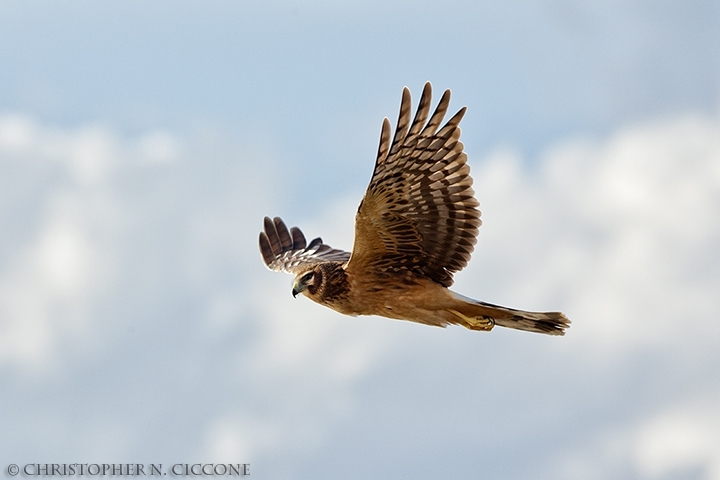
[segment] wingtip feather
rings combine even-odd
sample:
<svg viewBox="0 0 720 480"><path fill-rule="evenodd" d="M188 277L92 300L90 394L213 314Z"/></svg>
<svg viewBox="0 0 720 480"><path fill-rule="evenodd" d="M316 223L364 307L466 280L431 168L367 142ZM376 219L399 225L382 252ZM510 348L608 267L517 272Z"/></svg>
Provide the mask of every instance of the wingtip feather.
<svg viewBox="0 0 720 480"><path fill-rule="evenodd" d="M264 232L260 232L259 237L259 245L261 253L263 260L268 268L272 262L275 258L274 254L267 236Z"/></svg>

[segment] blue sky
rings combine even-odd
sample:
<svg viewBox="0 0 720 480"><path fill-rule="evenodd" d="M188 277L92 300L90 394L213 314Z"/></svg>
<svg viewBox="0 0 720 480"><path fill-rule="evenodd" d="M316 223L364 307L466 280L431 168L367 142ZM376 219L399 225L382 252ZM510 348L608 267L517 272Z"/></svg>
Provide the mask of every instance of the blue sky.
<svg viewBox="0 0 720 480"><path fill-rule="evenodd" d="M717 2L328 2L56 2L43 5L3 0L0 4L0 400L1 465L34 462L247 462L258 478L536 478L720 479L720 362L717 319L720 314L720 119L720 7ZM574 322L564 339L496 329L488 335L452 327L444 330L377 318L347 318L289 294L291 278L264 270L256 245L263 215L278 216L341 249L352 246L353 215L371 173L383 116L396 120L402 86L410 86L416 100L425 81L433 81L436 98L445 87L453 90L451 109L469 106L462 129L484 222L472 263L456 277L455 289L464 295L524 309L564 311Z"/></svg>

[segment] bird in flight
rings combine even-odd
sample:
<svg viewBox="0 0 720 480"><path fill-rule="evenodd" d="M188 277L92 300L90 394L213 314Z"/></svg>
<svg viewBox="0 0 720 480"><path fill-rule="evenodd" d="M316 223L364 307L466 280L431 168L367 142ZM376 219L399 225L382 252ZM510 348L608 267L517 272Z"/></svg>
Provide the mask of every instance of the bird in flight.
<svg viewBox="0 0 720 480"><path fill-rule="evenodd" d="M464 106L440 128L449 105L450 89L444 92L434 112L430 115L431 85L428 81L424 87L416 114L411 122L411 96L407 86L403 91L398 122L393 136L388 118L383 121L378 153L372 178L356 214L353 252L334 249L317 238L308 243L298 227L288 228L279 217L264 219L264 230L259 237L260 252L268 269L294 274L293 296L301 294L320 304L347 315L376 315L441 327L454 324L473 330L490 331L496 325L515 329L562 336L571 323L561 312L532 312L513 309L470 299L450 290L454 274L466 266L473 250L481 223L479 205L474 196L470 171L460 138L459 124L466 111Z"/></svg>

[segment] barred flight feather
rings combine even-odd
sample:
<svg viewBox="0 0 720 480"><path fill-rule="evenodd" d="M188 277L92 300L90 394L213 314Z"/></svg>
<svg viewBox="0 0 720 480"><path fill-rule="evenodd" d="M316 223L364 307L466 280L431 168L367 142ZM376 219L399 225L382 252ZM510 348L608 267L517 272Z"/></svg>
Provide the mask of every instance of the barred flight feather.
<svg viewBox="0 0 720 480"><path fill-rule="evenodd" d="M300 293L321 304L348 315L378 315L443 327L452 324L462 325L473 330L491 330L495 325L552 335L563 335L571 322L560 312L530 312L503 307L466 298L447 289L453 282L453 274L466 266L474 250L481 221L478 201L475 197L459 125L466 111L465 106L442 125L450 103L450 90L445 90L431 116L432 86L428 83L424 86L415 116L411 119L412 102L409 90L404 88L395 132L386 117L383 121L375 166L369 185L357 211L352 254L326 245L319 236L308 243L298 227L288 228L280 218L265 218L259 241L262 257L269 269L296 274L292 292L294 296Z"/></svg>
<svg viewBox="0 0 720 480"><path fill-rule="evenodd" d="M293 227L289 230L283 221L278 217L271 219L265 216L264 223L264 231L259 234L259 243L262 256L267 267L272 270L295 274L303 271L314 265L327 262L347 262L351 253L333 248L323 243L320 237L313 239L308 246L304 236L299 228Z"/></svg>
<svg viewBox="0 0 720 480"><path fill-rule="evenodd" d="M415 248L411 249L414 256L419 255L419 260L411 263L416 270L445 286L452 285L452 275L466 266L473 250L481 220L472 188L472 180L463 144L459 140L461 133L459 124L466 110L462 108L439 129L449 105L450 91L445 92L427 124L423 125L429 114L431 93L429 82L424 88L414 120L410 126L411 102L409 90L404 88L397 127L390 146L390 125L384 121L377 161L371 182L358 212L356 222L372 222L372 228L377 229L382 240L382 249L370 247L357 240L358 228L356 228L356 241L348 268L372 268L373 263L385 264L385 256L407 251L406 242L411 238ZM412 230L414 234L394 238L394 223L401 223Z"/></svg>

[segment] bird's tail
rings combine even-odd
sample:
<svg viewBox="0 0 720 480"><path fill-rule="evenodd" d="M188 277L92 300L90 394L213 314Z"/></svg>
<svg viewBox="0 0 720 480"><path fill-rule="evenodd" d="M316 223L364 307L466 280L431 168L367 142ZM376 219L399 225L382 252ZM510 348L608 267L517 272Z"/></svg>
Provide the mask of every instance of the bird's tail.
<svg viewBox="0 0 720 480"><path fill-rule="evenodd" d="M490 330L496 325L509 328L552 335L564 335L565 331L570 325L570 320L560 312L533 312L518 310L477 301L455 294L459 301L456 308L449 311L459 319L458 323L470 329L477 330Z"/></svg>

